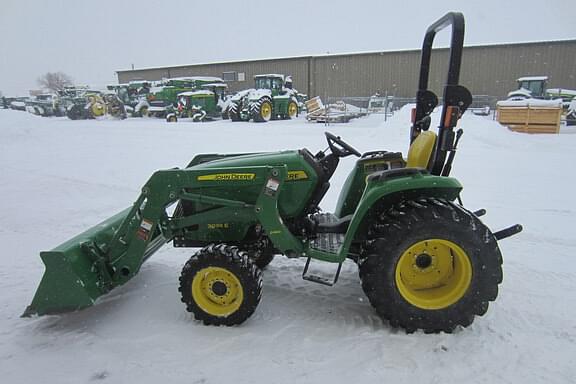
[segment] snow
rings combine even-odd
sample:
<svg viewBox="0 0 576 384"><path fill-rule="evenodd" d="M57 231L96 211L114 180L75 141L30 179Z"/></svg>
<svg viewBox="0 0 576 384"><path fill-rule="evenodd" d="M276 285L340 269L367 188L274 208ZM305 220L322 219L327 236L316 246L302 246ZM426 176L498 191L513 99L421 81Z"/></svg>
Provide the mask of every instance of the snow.
<svg viewBox="0 0 576 384"><path fill-rule="evenodd" d="M0 166L1 172L0 261L0 367L3 383L192 383L443 383L573 383L576 376L576 260L576 249L573 165L576 161L576 128L563 126L559 135L528 135L509 131L490 118L465 114L460 125L465 130L452 172L464 183L463 201L469 209L487 208L484 221L495 230L516 223L524 224L524 232L500 243L504 258L504 279L498 299L472 326L449 335L405 334L380 321L361 290L356 265L346 262L337 285L329 288L300 279L304 261L277 257L264 272L263 298L253 317L238 327L206 327L194 321L181 302L177 287L180 269L194 250L165 247L145 263L138 275L93 307L66 315L24 319L19 317L32 298L44 270L38 255L132 204L146 180L156 169L185 166L196 153L264 151L308 147L313 153L326 147L323 131L330 130L361 151L380 149L407 151L410 110L404 109L385 122L382 114L328 127L299 119L261 124L225 121L169 124L160 119L145 119L73 121L62 118L46 118L11 110L0 110ZM355 159L343 159L321 206L329 212L334 208L339 191ZM333 266L316 263L314 267L333 272Z"/></svg>
<svg viewBox="0 0 576 384"><path fill-rule="evenodd" d="M529 81L543 81L548 80L548 76L529 76L525 77L522 77L517 79L518 82Z"/></svg>
<svg viewBox="0 0 576 384"><path fill-rule="evenodd" d="M535 107L556 108L562 108L562 99L549 100L535 99L531 99L515 100L506 100L498 101L497 105L501 107Z"/></svg>
<svg viewBox="0 0 576 384"><path fill-rule="evenodd" d="M178 96L186 96L203 95L214 95L214 93L210 91L204 90L200 90L196 91L190 91L179 93Z"/></svg>
<svg viewBox="0 0 576 384"><path fill-rule="evenodd" d="M250 100L258 100L263 97L271 97L272 93L272 91L268 89L254 89L249 92L248 96ZM280 94L279 96L276 97L280 97Z"/></svg>
<svg viewBox="0 0 576 384"><path fill-rule="evenodd" d="M205 81L209 82L222 83L223 81L222 79L218 77L204 76L194 76L190 77L182 77L168 78L164 78L163 81L175 80L194 81Z"/></svg>
<svg viewBox="0 0 576 384"><path fill-rule="evenodd" d="M201 86L206 87L224 88L228 88L228 85L224 83L208 83Z"/></svg>
<svg viewBox="0 0 576 384"><path fill-rule="evenodd" d="M560 94L567 95L576 96L576 90L560 88L548 88L546 91L546 93L551 94Z"/></svg>
<svg viewBox="0 0 576 384"><path fill-rule="evenodd" d="M254 76L255 79L260 78L269 78L267 77L274 78L281 78L284 82L284 79L285 75L281 74L260 74Z"/></svg>

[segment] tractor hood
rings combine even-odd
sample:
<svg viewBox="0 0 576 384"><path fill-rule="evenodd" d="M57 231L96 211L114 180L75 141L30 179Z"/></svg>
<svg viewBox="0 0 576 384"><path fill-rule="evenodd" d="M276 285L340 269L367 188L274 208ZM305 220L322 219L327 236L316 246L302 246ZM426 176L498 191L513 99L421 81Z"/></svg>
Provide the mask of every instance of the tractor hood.
<svg viewBox="0 0 576 384"><path fill-rule="evenodd" d="M187 168L201 169L212 168L239 167L262 166L270 166L287 165L288 171L295 170L305 171L308 177L312 176L316 177L316 173L312 165L305 158L303 154L309 152L305 149L302 150L290 150L274 152L253 153L243 154L230 154L226 155L214 154L204 154L196 156L190 163Z"/></svg>
<svg viewBox="0 0 576 384"><path fill-rule="evenodd" d="M232 191L227 187L227 183L240 177L247 177L246 168L269 166L287 166L287 175L284 186L278 201L278 208L282 216L286 218L299 216L306 212L309 207L310 200L317 187L319 178L315 165L315 161L309 151L304 150L294 150L274 152L226 155L206 154L196 156L186 169L202 171L203 178L218 181L216 185L209 187L211 195L229 199L234 199L244 195L243 201L254 201L261 192L261 184L247 184L245 188L237 188ZM237 173L239 168L243 169L242 174ZM200 193L205 193L207 189L203 189Z"/></svg>

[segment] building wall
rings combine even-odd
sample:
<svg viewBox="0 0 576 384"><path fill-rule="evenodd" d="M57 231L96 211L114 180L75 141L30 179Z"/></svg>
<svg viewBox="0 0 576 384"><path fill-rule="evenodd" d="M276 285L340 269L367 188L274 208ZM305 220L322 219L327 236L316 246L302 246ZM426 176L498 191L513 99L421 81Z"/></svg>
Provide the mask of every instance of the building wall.
<svg viewBox="0 0 576 384"><path fill-rule="evenodd" d="M123 83L136 79L159 80L163 78L193 76L213 76L222 77L224 72L244 73L245 81L229 81L230 91L236 91L252 87L254 75L268 73L290 74L293 78L295 88L311 96L331 97L348 96L369 96L377 91L390 93L402 97L413 97L416 91L420 61L420 50L315 56L193 65L118 71L118 82ZM489 95L504 98L508 92L516 88L516 79L523 76L546 75L550 78L548 87L576 89L576 40L562 41L465 47L460 80L475 95ZM429 88L439 93L446 76L449 49L438 49L433 53Z"/></svg>

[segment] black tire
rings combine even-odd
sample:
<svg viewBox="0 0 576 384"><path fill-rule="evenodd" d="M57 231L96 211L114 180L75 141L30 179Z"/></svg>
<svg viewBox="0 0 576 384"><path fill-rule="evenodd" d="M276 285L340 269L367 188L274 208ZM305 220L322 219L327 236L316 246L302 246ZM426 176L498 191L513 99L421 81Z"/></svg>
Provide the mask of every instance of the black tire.
<svg viewBox="0 0 576 384"><path fill-rule="evenodd" d="M575 112L568 114L566 117L566 125L568 126L572 126L576 125L576 112Z"/></svg>
<svg viewBox="0 0 576 384"><path fill-rule="evenodd" d="M117 119L121 119L122 120L127 118L127 114L126 111L124 104L118 101L114 100L112 100L108 105L108 114Z"/></svg>
<svg viewBox="0 0 576 384"><path fill-rule="evenodd" d="M83 105L78 104L74 104L68 109L67 113L67 117L72 120L76 120L87 119L88 115Z"/></svg>
<svg viewBox="0 0 576 384"><path fill-rule="evenodd" d="M229 110L227 106L221 113L221 118L224 120L228 120L230 118L229 115Z"/></svg>
<svg viewBox="0 0 576 384"><path fill-rule="evenodd" d="M241 251L236 247L221 244L206 246L190 258L181 271L179 290L182 296L182 300L186 305L188 311L193 313L196 320L202 321L206 325L223 325L230 326L242 323L252 315L261 299L262 287L262 274L259 268L254 265L246 253Z"/></svg>
<svg viewBox="0 0 576 384"><path fill-rule="evenodd" d="M286 118L289 119L290 119L294 118L298 116L298 110L299 112L298 104L294 101L293 100L288 103L287 108Z"/></svg>
<svg viewBox="0 0 576 384"><path fill-rule="evenodd" d="M239 108L239 105L236 103L231 103L228 108L228 115L231 121L235 121L233 122L239 121L241 120Z"/></svg>
<svg viewBox="0 0 576 384"><path fill-rule="evenodd" d="M251 109L251 113L252 119L256 122L267 122L273 119L274 114L272 102L267 98L263 98L252 104Z"/></svg>
<svg viewBox="0 0 576 384"><path fill-rule="evenodd" d="M359 269L363 290L381 318L388 320L391 326L404 328L408 333L420 329L428 333L451 332L459 325L463 327L469 326L476 316L481 316L487 311L489 302L496 299L502 278L502 257L495 238L487 227L472 213L453 203L439 199L429 198L400 203L388 209L377 207L378 217L369 229L369 240L364 243L359 264Z"/></svg>
<svg viewBox="0 0 576 384"><path fill-rule="evenodd" d="M252 261L258 268L262 270L266 268L270 264L274 258L275 254L273 249L263 249L253 252L247 251L249 257Z"/></svg>

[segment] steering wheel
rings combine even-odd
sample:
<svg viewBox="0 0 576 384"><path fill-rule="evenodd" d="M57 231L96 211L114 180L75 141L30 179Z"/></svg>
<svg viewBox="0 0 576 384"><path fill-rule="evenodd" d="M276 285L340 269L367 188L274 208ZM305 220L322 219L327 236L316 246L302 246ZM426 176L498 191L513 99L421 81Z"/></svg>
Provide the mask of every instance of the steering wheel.
<svg viewBox="0 0 576 384"><path fill-rule="evenodd" d="M329 132L325 132L325 136L326 136L329 147L332 153L339 157L345 157L353 154L358 157L361 157L361 153L350 145L342 140L339 136L336 136Z"/></svg>

